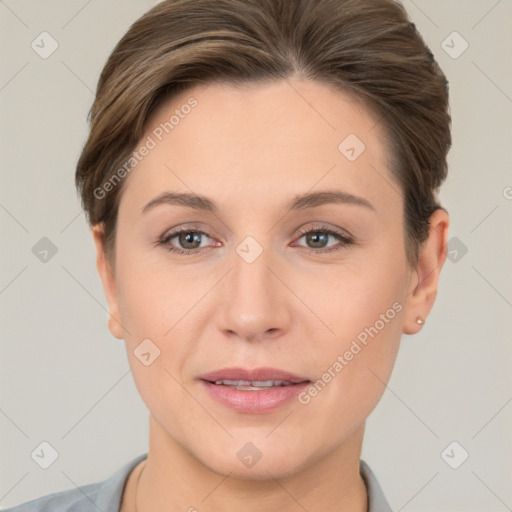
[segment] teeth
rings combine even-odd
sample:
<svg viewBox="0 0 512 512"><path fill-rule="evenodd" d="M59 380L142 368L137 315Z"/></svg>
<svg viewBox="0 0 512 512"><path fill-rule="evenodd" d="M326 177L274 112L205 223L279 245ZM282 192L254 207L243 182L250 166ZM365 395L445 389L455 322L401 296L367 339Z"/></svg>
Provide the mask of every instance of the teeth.
<svg viewBox="0 0 512 512"><path fill-rule="evenodd" d="M279 380L255 381L241 380L228 380L227 379L214 381L216 385L223 385L235 387L239 389L250 389L248 390L290 385L293 384L289 381Z"/></svg>

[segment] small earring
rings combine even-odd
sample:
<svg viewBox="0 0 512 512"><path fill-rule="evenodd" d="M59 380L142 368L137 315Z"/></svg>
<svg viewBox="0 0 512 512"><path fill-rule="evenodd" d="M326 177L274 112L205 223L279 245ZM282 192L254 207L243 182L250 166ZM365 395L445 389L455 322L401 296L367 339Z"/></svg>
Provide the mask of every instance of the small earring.
<svg viewBox="0 0 512 512"><path fill-rule="evenodd" d="M422 325L426 322L425 321L422 317L418 316L416 320L416 323Z"/></svg>

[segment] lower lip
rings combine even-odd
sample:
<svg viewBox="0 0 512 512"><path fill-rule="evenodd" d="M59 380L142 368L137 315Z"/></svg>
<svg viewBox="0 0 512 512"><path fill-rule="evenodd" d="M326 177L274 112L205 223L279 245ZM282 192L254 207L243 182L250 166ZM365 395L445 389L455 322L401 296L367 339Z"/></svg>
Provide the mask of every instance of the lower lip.
<svg viewBox="0 0 512 512"><path fill-rule="evenodd" d="M278 386L262 390L240 390L234 387L219 385L203 380L202 383L207 389L211 396L221 403L239 412L252 413L262 413L274 411L292 400L304 390L310 383L306 382L284 386Z"/></svg>

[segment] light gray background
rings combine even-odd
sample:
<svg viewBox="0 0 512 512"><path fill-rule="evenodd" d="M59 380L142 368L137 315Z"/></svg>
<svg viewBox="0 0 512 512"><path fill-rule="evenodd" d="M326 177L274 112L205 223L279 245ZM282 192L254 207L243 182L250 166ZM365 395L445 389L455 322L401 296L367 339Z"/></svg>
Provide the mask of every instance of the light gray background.
<svg viewBox="0 0 512 512"><path fill-rule="evenodd" d="M101 68L112 48L132 23L156 1L50 1L0 0L0 25L2 60L0 81L2 186L0 192L0 217L2 240L0 286L1 342L0 434L1 440L0 504L3 508L52 492L105 479L127 461L147 450L148 414L131 378L123 343L112 337L107 329L106 303L95 267L93 243L74 189L74 167L87 132L86 117ZM512 53L512 1L405 0L406 7L450 81L453 139L449 175L440 195L451 216L451 250L456 249L453 236L468 248L466 255L452 253L443 270L437 302L421 333L404 337L397 364L384 396L368 421L363 456L376 473L395 511L512 511L512 275L509 267L512 260L512 89L510 64ZM44 440L58 451L58 459L45 471L32 460L31 453ZM48 31L60 46L51 56L43 60L30 46L42 31ZM469 453L469 458L457 469L450 468L440 454L454 440ZM457 58L450 57L441 44L455 30L469 43L469 48ZM59 251L44 264L31 251L42 237L49 237ZM451 53L461 49L461 41L451 35L445 44L452 46ZM449 453L456 461L462 448Z"/></svg>

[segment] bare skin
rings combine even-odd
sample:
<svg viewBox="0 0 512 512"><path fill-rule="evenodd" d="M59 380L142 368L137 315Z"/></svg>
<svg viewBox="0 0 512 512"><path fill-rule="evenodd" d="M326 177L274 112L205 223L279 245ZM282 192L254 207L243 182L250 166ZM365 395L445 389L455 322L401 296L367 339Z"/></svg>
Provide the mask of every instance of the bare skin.
<svg viewBox="0 0 512 512"><path fill-rule="evenodd" d="M299 79L238 87L219 83L188 89L153 112L143 140L192 96L198 103L147 155L127 177L120 203L113 269L105 256L100 225L93 227L98 269L109 306L109 329L115 337L125 340L129 362L138 389L150 413L149 457L130 474L123 498L122 512L207 510L211 512L343 511L367 511L367 492L358 470L366 418L379 401L392 370L402 335L418 333L417 316L427 318L436 297L439 275L445 260L449 218L444 209L433 213L428 241L422 245L417 269L408 267L403 232L403 198L386 165L387 149L380 126L354 98L329 86ZM199 377L206 372L234 366L249 368L271 366L318 381L367 327L383 324L374 335L307 404L295 399L272 412L257 414L236 412L210 397ZM330 190L348 192L372 205L330 203L290 211L287 206L296 195ZM160 204L143 212L143 207L164 192L192 193L210 198L218 207L218 212L198 211L182 205ZM189 248L177 234L162 245L156 243L173 228L201 232L199 248ZM337 147L350 134L355 134L367 148L352 162ZM151 339L161 354L147 367L133 353L143 339ZM264 251L249 264L235 250L250 235ZM247 468L236 455L250 441L263 455L256 465ZM326 227L354 241L346 245L332 235L324 234L325 247L303 232L321 231ZM169 252L169 247L193 253L188 255ZM135 508L135 485L144 466L138 486Z"/></svg>

